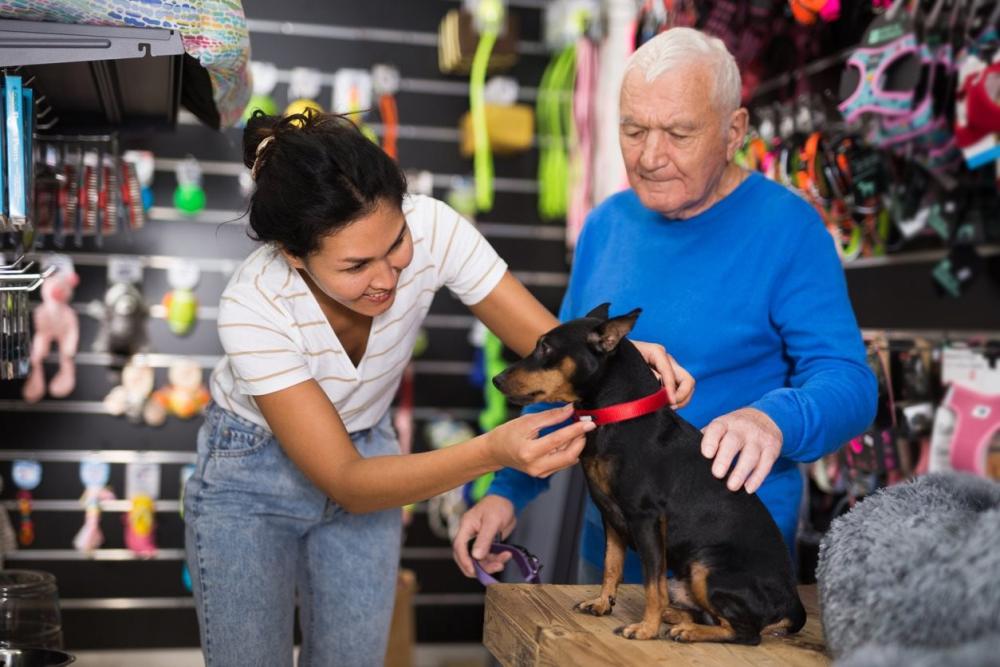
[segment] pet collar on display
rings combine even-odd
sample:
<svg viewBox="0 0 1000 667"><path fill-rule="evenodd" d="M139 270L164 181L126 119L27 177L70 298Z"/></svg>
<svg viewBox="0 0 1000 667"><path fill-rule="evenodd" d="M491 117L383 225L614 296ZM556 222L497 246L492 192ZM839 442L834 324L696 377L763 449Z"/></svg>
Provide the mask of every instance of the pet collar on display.
<svg viewBox="0 0 1000 667"><path fill-rule="evenodd" d="M655 393L636 400L595 409L591 410L575 410L573 417L575 421L589 419L599 426L629 420L658 411L669 404L669 399L666 388L662 388Z"/></svg>
<svg viewBox="0 0 1000 667"><path fill-rule="evenodd" d="M526 583L541 583L539 574L542 566L538 558L519 545L510 544L501 542L494 542L490 548L490 552L496 554L507 552L512 554L512 560L518 567ZM483 586L499 583L497 579L482 568L478 561L473 560L477 578Z"/></svg>

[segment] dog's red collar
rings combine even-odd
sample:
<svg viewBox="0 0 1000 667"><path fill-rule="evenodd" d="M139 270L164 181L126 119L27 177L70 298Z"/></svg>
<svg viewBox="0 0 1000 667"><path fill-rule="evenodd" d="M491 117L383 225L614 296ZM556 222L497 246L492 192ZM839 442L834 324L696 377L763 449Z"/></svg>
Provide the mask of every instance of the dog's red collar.
<svg viewBox="0 0 1000 667"><path fill-rule="evenodd" d="M636 400L595 409L591 410L575 410L574 415L574 420L579 421L583 419L588 419L599 425L603 425L633 419L659 410L668 405L669 399L665 387L655 393Z"/></svg>

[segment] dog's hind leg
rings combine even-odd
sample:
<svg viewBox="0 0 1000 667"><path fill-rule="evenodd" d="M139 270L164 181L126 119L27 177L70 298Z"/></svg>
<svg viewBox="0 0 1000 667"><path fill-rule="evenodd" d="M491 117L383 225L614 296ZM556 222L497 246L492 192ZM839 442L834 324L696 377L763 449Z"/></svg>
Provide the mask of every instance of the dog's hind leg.
<svg viewBox="0 0 1000 667"><path fill-rule="evenodd" d="M630 639L657 639L665 608L670 603L666 575L665 522L659 517L643 517L629 522L629 529L642 562L646 604L642 621L619 628L616 632Z"/></svg>
<svg viewBox="0 0 1000 667"><path fill-rule="evenodd" d="M709 568L703 564L695 562L691 565L690 586L691 598L719 624L707 625L684 621L669 628L669 636L676 641L691 642L723 642L755 645L760 643L760 627L750 627L744 622L738 622L734 628L734 622L722 614L712 602L708 586Z"/></svg>
<svg viewBox="0 0 1000 667"><path fill-rule="evenodd" d="M579 611L599 616L610 614L614 605L618 587L622 579L626 549L625 540L606 520L604 523L606 543L606 548L602 587L599 597L578 603L574 608Z"/></svg>

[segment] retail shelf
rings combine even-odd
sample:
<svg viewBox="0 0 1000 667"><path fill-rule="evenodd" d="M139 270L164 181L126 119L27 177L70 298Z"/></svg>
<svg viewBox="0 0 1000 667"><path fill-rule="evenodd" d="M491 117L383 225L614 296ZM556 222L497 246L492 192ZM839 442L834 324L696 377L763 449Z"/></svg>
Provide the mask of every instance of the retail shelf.
<svg viewBox="0 0 1000 667"><path fill-rule="evenodd" d="M82 552L75 549L40 549L26 548L7 553L3 557L9 561L86 561L90 560L105 561L168 560L184 560L185 554L184 549L158 549L155 556L149 557L140 556L128 549L99 549L89 552ZM402 547L401 552L401 560L447 560L452 558L451 547Z"/></svg>
<svg viewBox="0 0 1000 667"><path fill-rule="evenodd" d="M0 59L4 66L18 66L141 58L145 56L181 56L184 51L179 31L161 29L87 25L0 19Z"/></svg>
<svg viewBox="0 0 1000 667"><path fill-rule="evenodd" d="M95 461L124 464L132 463L182 464L193 463L197 460L195 452L155 450L146 451L134 450L82 450L48 449L12 450L0 450L0 461L9 461L22 459L43 462L68 462ZM104 407L98 402L94 402L97 406ZM12 403L20 403L15 401L8 401Z"/></svg>
<svg viewBox="0 0 1000 667"><path fill-rule="evenodd" d="M194 608L194 599L188 596L179 597L132 597L100 598L61 598L60 603L61 610L96 610L105 611L128 610L175 609ZM419 593L414 596L414 604L418 606L482 606L486 597L481 593Z"/></svg>
<svg viewBox="0 0 1000 667"><path fill-rule="evenodd" d="M102 402L98 401L66 400L45 400L31 404L15 399L0 399L0 412L63 413L109 415ZM422 421L435 420L443 416L468 421L476 421L481 410L475 408L442 406L444 407L415 407L412 412L414 419ZM48 450L52 451L71 451L75 457L49 460L62 460L79 461L90 452L67 450ZM37 456L28 456L26 452L21 452L22 455L14 458L40 458ZM5 460L4 452L0 449L0 460ZM120 455L137 453L130 450ZM117 462L127 462L140 459L136 458ZM190 453L192 462L194 454Z"/></svg>
<svg viewBox="0 0 1000 667"><path fill-rule="evenodd" d="M32 499L32 512L74 512L82 510L81 502L77 500L43 499ZM108 500L99 502L100 508L103 512L128 512L132 506L132 502L128 500ZM177 500L156 500L155 505L155 511L159 513L179 513L181 503ZM3 506L12 511L17 511L19 507L19 500L4 500Z"/></svg>
<svg viewBox="0 0 1000 667"><path fill-rule="evenodd" d="M869 257L852 260L844 263L844 270L850 270L881 267L885 266L936 262L947 256L949 250L943 249L934 250L896 253L878 257ZM1000 255L1000 245L994 244L976 246L976 251L980 257L989 257Z"/></svg>

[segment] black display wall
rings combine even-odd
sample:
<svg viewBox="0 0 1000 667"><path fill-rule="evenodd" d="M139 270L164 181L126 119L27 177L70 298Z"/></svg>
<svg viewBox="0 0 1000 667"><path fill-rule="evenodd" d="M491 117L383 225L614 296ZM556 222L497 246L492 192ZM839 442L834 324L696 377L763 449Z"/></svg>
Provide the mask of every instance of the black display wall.
<svg viewBox="0 0 1000 667"><path fill-rule="evenodd" d="M193 460L198 419L182 422L173 418L157 430L105 415L99 402L118 381L106 358L90 352L97 330L97 321L83 314L77 389L69 398L25 406L16 383L0 382L0 469L5 483L2 498L16 524L17 505L8 462L19 457L43 460L43 479L35 494L36 543L9 556L4 566L47 570L58 576L67 646L71 649L197 645L197 628L191 600L181 581L183 526L177 511L180 466ZM343 67L367 68L380 61L397 66L404 81L397 98L400 118L399 161L406 168L433 172L436 196L443 197L453 175L469 175L472 163L458 155L456 126L468 106L461 78L441 76L437 68L436 34L439 20L457 2L371 0L365 3L248 0L244 5L249 20L253 60L272 62L284 71L304 65L330 74ZM237 218L245 206L237 182L241 156L239 130L213 132L185 114L175 132L122 136L123 148L150 149L156 154L155 202L148 225L138 232L106 238L102 247L69 248L82 280L74 300L81 306L104 295L108 254L138 255L146 264L143 287L148 303L157 303L168 289L164 268L173 257L195 258L203 270L197 290L203 316L192 335L180 339L169 332L163 319L153 317L148 326L152 351L163 355L195 355L208 370L221 353L212 317L230 270L254 247ZM938 256L932 253L919 262L896 258L861 261L847 268L848 284L861 327L1000 330L1000 286L984 275L960 301L938 296L929 273ZM495 210L478 218L480 228L536 296L550 309L557 309L568 272L561 223L541 223L536 212L536 152L496 160L497 192ZM102 517L105 547L90 559L72 550L72 539L84 519L77 500L83 490L78 477L79 459L95 450L112 462L112 486L120 497L124 492L124 462L143 458L163 463L161 498L157 515L158 558L138 561L124 549L121 518L126 503L112 503ZM482 587L462 577L451 561L448 543L431 535L424 514L418 513L407 535L402 564L415 571L421 589L415 600L419 642L481 640ZM471 320L466 309L444 292L435 299L427 325L430 347L416 363L416 450L424 449L421 426L439 410L473 421L482 403L480 391L467 380L474 353L466 338ZM548 57L539 46L542 0L511 0L521 25L521 60L509 74L520 80L522 101L530 104ZM191 220L172 209L175 164L190 153L202 162L208 209ZM155 358L158 385L164 381L168 357ZM285 82L273 92L280 107L287 101ZM330 87L325 85L320 100L328 106ZM998 257L989 260L996 271Z"/></svg>
<svg viewBox="0 0 1000 667"><path fill-rule="evenodd" d="M0 382L0 469L5 481L2 499L17 525L16 491L10 477L10 460L21 457L42 460L43 480L34 492L36 541L8 557L4 567L41 569L54 573L58 580L68 649L197 645L197 627L190 595L182 585L183 525L178 513L179 476L182 465L193 460L199 419L183 422L173 418L156 430L104 414L100 401L118 381L105 356L91 353L99 322L82 314L77 390L65 400L45 399L32 407L21 402L18 382ZM122 134L122 148L149 149L156 155L155 202L145 229L106 238L102 247L67 248L82 280L73 300L79 305L101 298L107 286L107 256L114 254L138 255L145 263L143 289L147 303L158 303L169 288L165 269L174 257L194 258L203 270L197 292L203 315L192 335L181 339L170 333L162 317L149 319L150 351L164 355L194 355L209 370L221 352L213 318L230 270L254 248L237 218L246 205L238 186L241 156L241 130L215 132L184 113L175 132ZM471 175L471 161L458 156L457 125L468 104L463 79L438 73L436 35L440 18L458 2L374 0L366 3L250 0L244 4L251 32L251 59L273 63L284 72L301 65L330 74L343 67L368 68L380 62L397 66L403 80L397 98L400 125L399 158L403 167L434 173L434 196L444 197L453 175ZM520 156L496 159L496 205L492 212L478 217L481 230L545 306L556 310L565 285L567 268L561 223L541 224L536 213L535 151ZM92 559L74 551L71 540L83 522L78 460L95 450L112 463L111 485L120 498L125 492L125 461L143 459L162 463L162 489L156 517L159 554L154 560L136 560L124 549L122 519L126 502L111 503L100 521L107 541ZM402 563L417 575L416 617L419 642L481 641L482 586L463 577L452 563L449 544L429 532L425 514L418 512L407 534ZM474 354L467 338L471 318L464 307L444 291L435 299L427 325L430 346L415 364L415 450L425 449L421 426L439 409L474 422L482 403L481 391L467 380ZM521 60L508 74L522 83L521 100L530 105L548 58L539 44L542 2L511 2L521 26ZM193 219L181 217L172 207L175 162L191 154L201 161L208 207ZM158 386L164 382L170 356L153 357ZM281 108L287 103L287 83L279 83L273 95ZM329 108L331 88L325 84L318 100Z"/></svg>

